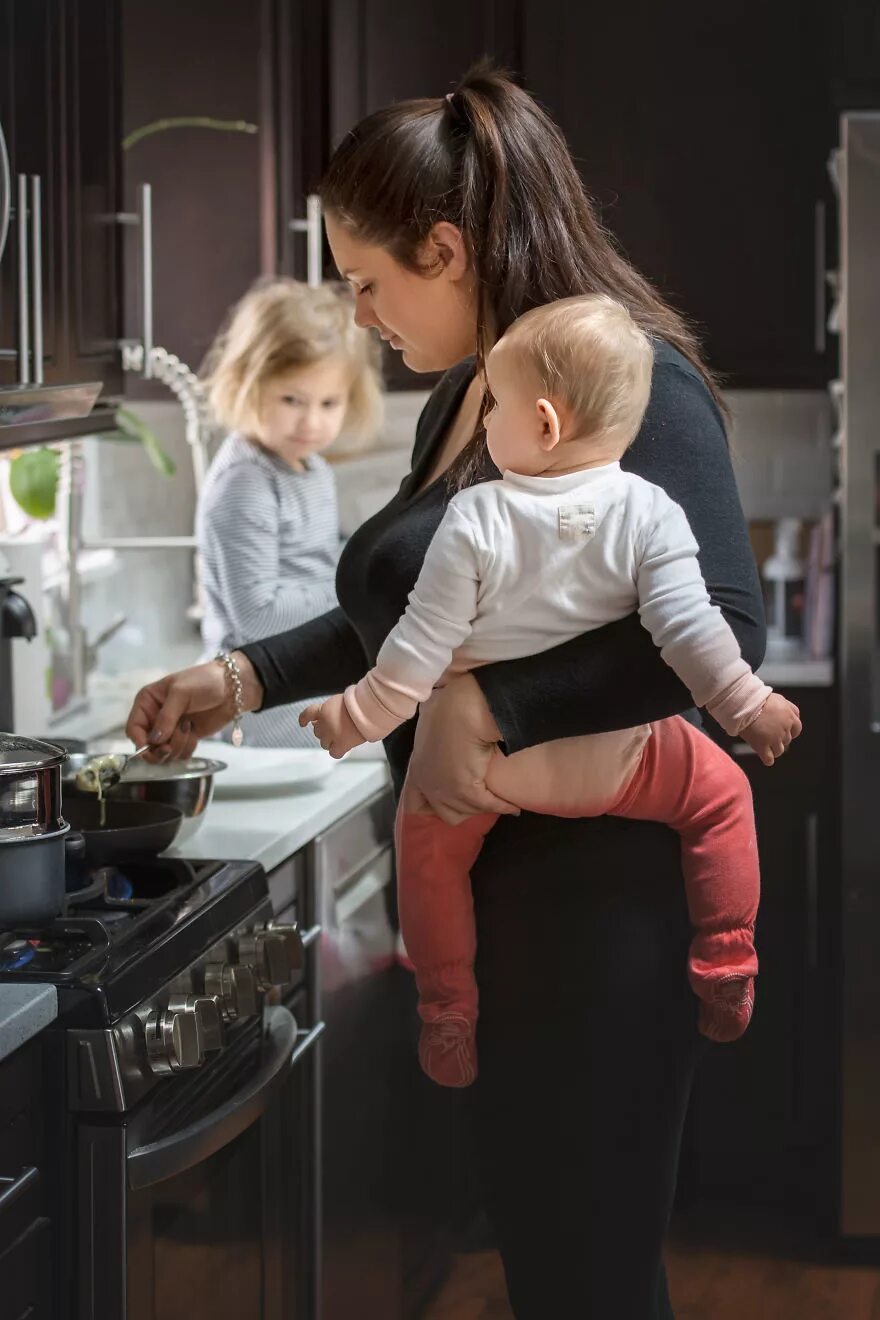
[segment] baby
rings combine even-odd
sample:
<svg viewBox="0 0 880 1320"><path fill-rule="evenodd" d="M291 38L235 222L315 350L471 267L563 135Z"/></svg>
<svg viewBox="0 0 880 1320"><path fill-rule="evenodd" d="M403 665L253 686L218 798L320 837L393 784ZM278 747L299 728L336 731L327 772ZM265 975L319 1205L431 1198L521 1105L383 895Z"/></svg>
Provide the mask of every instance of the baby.
<svg viewBox="0 0 880 1320"><path fill-rule="evenodd" d="M639 429L649 398L653 361L652 345L623 307L604 295L565 299L523 314L494 347L485 365L491 408L486 417L487 448L503 477L455 494L432 541L404 615L385 641L373 670L344 693L309 707L301 716L335 758L364 741L378 741L411 716L445 675L546 650L637 611L665 660L728 733L744 738L769 766L802 730L797 708L753 675L719 609L710 602L698 563L698 550L684 513L661 489L622 469L619 461ZM689 959L689 980L700 1001L700 1030L711 1039L727 1042L742 1034L751 1018L757 961L753 940L759 893L757 845L750 790L744 774L716 744L680 716L647 726L551 742L505 756L496 748L486 783L496 795L526 810L562 816L612 815L665 823L678 832L693 936ZM402 933L416 972L423 1026L418 1054L424 1071L441 1085L465 1086L476 1076L477 989L473 971L475 935L469 872L496 817L485 813L452 827L431 814L411 812L405 784L398 812L397 841Z"/></svg>

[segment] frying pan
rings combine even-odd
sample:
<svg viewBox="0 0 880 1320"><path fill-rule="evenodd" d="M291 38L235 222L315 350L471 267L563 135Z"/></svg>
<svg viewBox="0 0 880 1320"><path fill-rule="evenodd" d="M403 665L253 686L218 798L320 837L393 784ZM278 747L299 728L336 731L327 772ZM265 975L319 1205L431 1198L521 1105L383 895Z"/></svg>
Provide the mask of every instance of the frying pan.
<svg viewBox="0 0 880 1320"><path fill-rule="evenodd" d="M95 797L66 799L63 806L64 817L83 838L85 846L84 862L90 866L104 866L159 854L174 842L183 821L183 813L177 808L160 803L107 800L106 825L100 826L100 803Z"/></svg>

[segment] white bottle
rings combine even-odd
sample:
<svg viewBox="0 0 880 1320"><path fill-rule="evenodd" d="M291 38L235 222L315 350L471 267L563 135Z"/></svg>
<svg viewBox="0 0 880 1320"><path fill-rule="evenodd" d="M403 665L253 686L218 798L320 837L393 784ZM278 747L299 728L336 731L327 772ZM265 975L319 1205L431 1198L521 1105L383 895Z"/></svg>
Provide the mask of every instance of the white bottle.
<svg viewBox="0 0 880 1320"><path fill-rule="evenodd" d="M775 525L774 551L762 566L767 624L768 649L790 652L799 649L803 644L803 623L805 596L805 566L799 555L801 520L793 518L782 518Z"/></svg>

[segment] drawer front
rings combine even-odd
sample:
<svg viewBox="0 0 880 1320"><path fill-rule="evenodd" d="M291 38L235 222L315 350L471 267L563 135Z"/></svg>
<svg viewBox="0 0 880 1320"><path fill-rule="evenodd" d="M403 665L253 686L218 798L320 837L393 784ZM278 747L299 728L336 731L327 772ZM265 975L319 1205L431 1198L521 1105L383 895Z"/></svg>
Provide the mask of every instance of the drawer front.
<svg viewBox="0 0 880 1320"><path fill-rule="evenodd" d="M393 836L394 805L391 791L387 789L314 840L312 844L316 876L319 884L337 890L342 888L370 862L387 848Z"/></svg>
<svg viewBox="0 0 880 1320"><path fill-rule="evenodd" d="M269 873L267 879L272 908L275 918L290 921L298 920L301 925L306 920L305 911L305 889L307 869L305 851L301 851L288 859Z"/></svg>

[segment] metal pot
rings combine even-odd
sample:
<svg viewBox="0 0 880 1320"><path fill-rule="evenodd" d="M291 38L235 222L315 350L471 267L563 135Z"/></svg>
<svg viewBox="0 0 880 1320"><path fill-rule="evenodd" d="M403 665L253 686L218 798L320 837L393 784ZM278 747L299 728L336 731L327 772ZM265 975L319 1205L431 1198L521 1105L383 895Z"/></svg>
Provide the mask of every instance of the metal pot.
<svg viewBox="0 0 880 1320"><path fill-rule="evenodd" d="M0 733L0 927L43 924L61 913L65 891L65 837L71 828L61 816L61 767L67 755L59 746L21 735Z"/></svg>
<svg viewBox="0 0 880 1320"><path fill-rule="evenodd" d="M215 774L226 769L225 763L194 756L186 761L171 761L156 766L133 759L125 768L122 779L106 794L109 800L116 801L157 803L175 808L183 814L183 823L176 840L182 844L196 832L212 799ZM63 783L65 796L69 799L84 795L76 785L76 775L91 757L100 753L72 754L64 768Z"/></svg>

